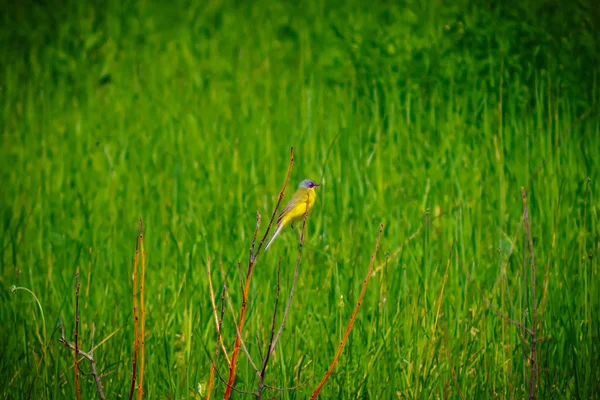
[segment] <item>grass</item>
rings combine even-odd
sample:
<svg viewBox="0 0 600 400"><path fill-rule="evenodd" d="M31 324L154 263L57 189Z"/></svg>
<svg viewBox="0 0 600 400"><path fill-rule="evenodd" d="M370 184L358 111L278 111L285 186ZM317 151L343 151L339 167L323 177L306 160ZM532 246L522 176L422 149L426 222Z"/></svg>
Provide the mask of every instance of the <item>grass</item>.
<svg viewBox="0 0 600 400"><path fill-rule="evenodd" d="M143 217L146 255L144 395L148 398L201 398L209 378L216 336L206 268L208 258L225 269L233 303L241 305L237 263L246 264L258 210L266 221L274 206L288 163L289 148L296 148L290 187L307 177L324 183L308 222L297 286L281 341L270 363L266 384L289 388L311 379L297 390L280 393L283 398L308 398L331 363L357 301L381 222L385 225L375 269L339 363L321 392L321 398L524 398L530 373L516 328L494 314L475 288L476 284L497 309L531 327L530 278L523 264L525 246L520 192L567 128L573 128L533 182L528 199L537 270L538 336L539 398L597 398L600 391L599 195L600 131L597 108L579 123L575 121L598 101L598 21L591 2L567 7L543 1L497 5L464 2L390 5L382 2L246 2L216 1L200 6L176 0L167 4L135 0L127 2L9 5L0 32L1 209L0 330L0 392L3 398L74 398L73 354L60 343L59 318L63 316L68 339L72 341L75 313L75 270L80 269L79 345L85 352L95 323L96 361L101 373L115 371L103 380L106 397L126 396L130 387L133 338L132 268L139 217ZM278 258L282 259L281 296L289 294L297 251L297 235L288 229L258 261L253 275L244 330L250 352L258 358L255 336L268 337L275 299ZM255 374L241 352L234 386L249 391L257 389ZM233 319L226 309L222 338L230 352L236 337ZM96 397L94 380L81 377L83 399ZM219 301L222 283L216 272L212 281ZM214 398L222 396L226 386L216 380Z"/></svg>

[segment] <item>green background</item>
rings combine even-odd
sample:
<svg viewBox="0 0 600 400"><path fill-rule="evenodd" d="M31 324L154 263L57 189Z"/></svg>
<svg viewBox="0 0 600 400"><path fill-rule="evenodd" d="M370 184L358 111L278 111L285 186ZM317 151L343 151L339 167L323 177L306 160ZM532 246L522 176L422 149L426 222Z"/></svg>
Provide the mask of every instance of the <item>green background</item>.
<svg viewBox="0 0 600 400"><path fill-rule="evenodd" d="M517 329L493 313L476 287L501 311L531 327L530 272L524 266L524 233L520 192L569 127L574 126L532 184L529 199L536 265L540 373L538 391L540 398L597 398L600 391L599 195L600 129L597 112L600 16L593 2L515 1L504 2L258 1L160 2L135 0L99 2L10 2L0 15L1 230L0 323L0 391L3 398L75 398L73 354L59 343L58 317L63 316L70 341L74 323L74 274L81 270L81 347L89 349L92 323L96 328L96 356L101 373L115 371L103 381L108 399L128 396L133 342L131 279L138 219L144 219L147 258L146 287L147 326L145 391L148 398L202 398L216 339L205 264L212 257L214 285L220 296L219 261L223 264L231 297L238 310L241 302L237 262L246 268L257 209L265 221L273 209L287 169L290 147L295 147L295 163L285 201L304 177L323 183L309 221L295 296L281 341L267 371L267 384L280 387L303 386L288 392L267 391L266 397L307 398L327 369L355 305L381 223L385 225L375 272L338 366L322 391L322 398L525 398L530 370ZM282 258L282 297L289 293L297 250L297 235L288 228L260 258L253 274L245 339L255 360L260 359L255 337L268 337L275 296L277 261ZM242 353L235 387L256 391L256 376ZM231 350L236 329L226 308L223 338ZM93 380L83 379L83 398L96 397ZM41 306L24 290L11 291L11 285L32 290ZM222 396L224 385L217 381L213 395Z"/></svg>

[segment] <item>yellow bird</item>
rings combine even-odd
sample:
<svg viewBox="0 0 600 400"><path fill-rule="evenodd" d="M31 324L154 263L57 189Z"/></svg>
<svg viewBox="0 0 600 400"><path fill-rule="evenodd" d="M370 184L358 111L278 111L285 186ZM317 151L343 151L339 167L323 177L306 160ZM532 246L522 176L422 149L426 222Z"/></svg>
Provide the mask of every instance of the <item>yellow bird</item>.
<svg viewBox="0 0 600 400"><path fill-rule="evenodd" d="M311 211L314 205L316 195L314 187L321 186L309 179L304 179L299 185L299 187L278 217L276 228L271 238L264 249L267 250L273 241L284 227L291 223L293 228L293 223L303 219L305 213Z"/></svg>

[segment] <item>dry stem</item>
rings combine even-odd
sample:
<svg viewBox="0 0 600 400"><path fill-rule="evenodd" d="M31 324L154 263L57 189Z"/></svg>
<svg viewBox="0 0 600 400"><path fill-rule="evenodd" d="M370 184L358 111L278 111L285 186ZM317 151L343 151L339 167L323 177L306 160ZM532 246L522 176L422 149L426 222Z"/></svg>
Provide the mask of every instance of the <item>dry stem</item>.
<svg viewBox="0 0 600 400"><path fill-rule="evenodd" d="M324 385L331 374L337 363L349 335L365 294L368 282L372 273L374 261L379 248L379 245L384 226L381 223L379 234L376 243L375 249L371 257L367 274L363 282L363 285L359 296L358 301L352 314L350 320L343 337L339 345L333 360L329 368L311 396L311 400L314 400L318 395Z"/></svg>
<svg viewBox="0 0 600 400"><path fill-rule="evenodd" d="M246 345L244 341L241 337L241 333L239 327L236 322L237 320L232 302L226 286L225 285L224 291L225 289L225 294L228 307L231 313L236 331L236 335L240 335L240 344L241 348L246 355L250 364L254 370L258 377L259 375L259 371L250 354Z"/></svg>
<svg viewBox="0 0 600 400"><path fill-rule="evenodd" d="M146 311L144 301L145 270L145 262L146 256L144 248L143 225L141 218L140 219L140 229L139 238L141 254L141 271L140 294L140 307L141 319L139 337L140 335L140 366L139 377L138 396L138 400L142 400L143 396L144 366L145 356L145 317Z"/></svg>
<svg viewBox="0 0 600 400"><path fill-rule="evenodd" d="M279 340L283 330L288 314L291 304L293 296L295 291L295 287L297 280L299 272L299 267L301 255L303 247L304 241L305 228L308 216L308 209L305 212L299 243L299 247L296 262L295 270L293 279L292 284L284 312L283 317L276 334L271 347L271 353L273 352ZM308 206L308 200L307 202L307 208Z"/></svg>
<svg viewBox="0 0 600 400"><path fill-rule="evenodd" d="M81 356L89 361L91 368L91 373L86 374L81 371L84 375L89 375L93 376L96 386L98 394L101 400L105 400L105 396L102 389L101 378L102 378L98 373L95 361L93 356L94 348L94 343L95 325L92 326L91 341L92 344L89 353L84 352L79 346L77 337L74 344L69 343L66 338L62 316L60 316L59 324L61 331L61 338L59 338L59 342L63 343L68 348L72 350L75 354L76 385L78 392L78 399L80 396L80 386L78 386L79 380L78 374L80 371L79 357ZM78 336L79 310L79 294L80 290L79 277L78 271L76 274L76 300L75 298L76 306L76 328L75 326L76 337Z"/></svg>
<svg viewBox="0 0 600 400"><path fill-rule="evenodd" d="M229 376L226 389L224 396L224 400L229 399L232 389L235 375L237 360L241 343L241 335L243 330L246 313L247 303L252 273L256 258L260 252L269 232L276 215L278 207L283 199L292 168L294 159L293 154L294 150L292 146L290 153L290 160L286 177L280 194L269 223L264 235L255 253L253 252L254 246L258 232L258 227L260 223L260 216L257 215L257 227L254 234L253 243L251 247L248 267L245 284L243 289L242 298L242 305L238 324L239 331L236 335L236 339L231 358L231 363L229 371Z"/></svg>
<svg viewBox="0 0 600 400"><path fill-rule="evenodd" d="M266 369L271 355L274 348L274 341L276 318L278 309L280 292L280 274L281 258L279 261L277 272L277 286L275 302L274 310L272 319L271 324L271 333L265 356L261 359L262 363L261 371L260 371L258 379L258 386L256 396L256 400L260 399L263 390L265 386L264 381L266 373Z"/></svg>
<svg viewBox="0 0 600 400"><path fill-rule="evenodd" d="M286 322L289 310L291 305L299 272L300 261L303 247L307 221L308 217L308 205L311 198L307 198L305 211L299 241L299 247L296 262L294 277L282 319L275 335L275 325L280 292L280 260L278 268L276 302L272 321L271 334L265 357L262 361L263 363L261 372L259 378L257 394L256 398L259 399L264 388L269 386L264 384L264 380L266 373L266 368L270 358L279 340ZM275 390L285 390L283 389L275 388Z"/></svg>
<svg viewBox="0 0 600 400"><path fill-rule="evenodd" d="M137 298L137 291L136 293L137 285L138 257L139 255L139 234L142 228L140 219L140 231L136 238L136 242L135 253L133 263L133 283L132 287L133 297L133 305L134 327L134 336L132 370L131 384L130 389L129 400L132 400L134 395L135 389L136 378L137 368L137 363L139 343L138 321Z"/></svg>

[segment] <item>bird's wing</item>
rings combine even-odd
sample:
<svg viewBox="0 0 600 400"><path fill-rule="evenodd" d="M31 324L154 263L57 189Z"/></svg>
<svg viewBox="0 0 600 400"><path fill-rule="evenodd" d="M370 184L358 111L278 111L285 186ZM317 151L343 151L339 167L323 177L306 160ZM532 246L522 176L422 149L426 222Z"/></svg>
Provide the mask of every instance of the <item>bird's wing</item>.
<svg viewBox="0 0 600 400"><path fill-rule="evenodd" d="M279 225L284 216L288 213L301 202L306 202L306 195L307 191L305 190L298 190L292 197L280 214L278 217L277 221L277 225Z"/></svg>

